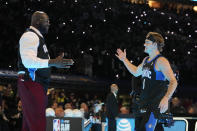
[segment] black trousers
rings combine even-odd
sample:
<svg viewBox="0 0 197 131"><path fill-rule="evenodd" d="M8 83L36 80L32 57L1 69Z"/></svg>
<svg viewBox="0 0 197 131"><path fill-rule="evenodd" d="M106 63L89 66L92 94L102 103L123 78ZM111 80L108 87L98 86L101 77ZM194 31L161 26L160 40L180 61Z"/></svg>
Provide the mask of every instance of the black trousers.
<svg viewBox="0 0 197 131"><path fill-rule="evenodd" d="M135 131L146 131L146 130L145 126L148 121L150 116L150 112L146 112L148 113L142 113L144 114L135 118Z"/></svg>
<svg viewBox="0 0 197 131"><path fill-rule="evenodd" d="M108 119L108 131L116 131L116 120L114 119Z"/></svg>

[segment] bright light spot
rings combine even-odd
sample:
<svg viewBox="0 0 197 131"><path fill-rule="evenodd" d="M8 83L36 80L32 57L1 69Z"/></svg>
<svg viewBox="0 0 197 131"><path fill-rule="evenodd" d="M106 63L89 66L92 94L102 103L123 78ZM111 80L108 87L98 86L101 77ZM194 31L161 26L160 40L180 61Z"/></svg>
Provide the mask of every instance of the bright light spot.
<svg viewBox="0 0 197 131"><path fill-rule="evenodd" d="M193 9L196 13L197 11L197 6L194 6Z"/></svg>
<svg viewBox="0 0 197 131"><path fill-rule="evenodd" d="M92 48L88 49L91 51L92 51Z"/></svg>
<svg viewBox="0 0 197 131"><path fill-rule="evenodd" d="M83 52L85 51L81 51L81 54L85 53Z"/></svg>
<svg viewBox="0 0 197 131"><path fill-rule="evenodd" d="M130 28L131 29L129 26L127 32L130 32Z"/></svg>
<svg viewBox="0 0 197 131"><path fill-rule="evenodd" d="M161 15L165 15L165 13L163 12L161 12Z"/></svg>
<svg viewBox="0 0 197 131"><path fill-rule="evenodd" d="M177 50L173 49L173 53L174 52Z"/></svg>
<svg viewBox="0 0 197 131"><path fill-rule="evenodd" d="M116 74L116 78L119 78L119 74Z"/></svg>
<svg viewBox="0 0 197 131"><path fill-rule="evenodd" d="M189 56L191 53L189 50L188 52Z"/></svg>

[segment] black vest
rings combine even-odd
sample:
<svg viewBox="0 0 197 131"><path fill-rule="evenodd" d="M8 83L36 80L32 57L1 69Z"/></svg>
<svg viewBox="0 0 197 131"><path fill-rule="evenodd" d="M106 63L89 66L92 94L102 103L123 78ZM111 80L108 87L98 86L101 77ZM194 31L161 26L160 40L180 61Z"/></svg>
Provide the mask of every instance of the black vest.
<svg viewBox="0 0 197 131"><path fill-rule="evenodd" d="M148 60L149 57L146 58L142 68L142 74L141 78L142 82L142 89L143 89L140 96L140 106L143 108L158 108L158 106L161 100L166 93L168 88L168 83L169 83L165 78L164 74L161 72L156 70L155 67L156 62L159 57L163 57L161 55L157 55L153 60L149 61Z"/></svg>
<svg viewBox="0 0 197 131"><path fill-rule="evenodd" d="M28 68L30 69L25 68L25 66L23 65L19 51L18 52L18 70L21 71L25 71L25 78L23 79L27 80L31 79L31 80L39 83L45 88L45 92L46 91L49 85L50 79L50 68ZM46 44L45 43L44 38L43 38L33 30L31 29L27 29L26 32L34 32L39 38L39 45L37 51L37 57L43 59L49 59L49 54L47 50Z"/></svg>

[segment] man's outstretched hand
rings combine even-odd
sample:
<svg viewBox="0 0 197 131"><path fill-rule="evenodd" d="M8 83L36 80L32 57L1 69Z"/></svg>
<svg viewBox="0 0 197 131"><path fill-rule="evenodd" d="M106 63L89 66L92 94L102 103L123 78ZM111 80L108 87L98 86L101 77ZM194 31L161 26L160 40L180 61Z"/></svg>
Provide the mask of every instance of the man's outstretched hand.
<svg viewBox="0 0 197 131"><path fill-rule="evenodd" d="M118 54L115 54L116 56L119 60L124 61L126 57L126 49L124 49L124 53L119 47L116 52Z"/></svg>
<svg viewBox="0 0 197 131"><path fill-rule="evenodd" d="M61 54L61 55L54 59L50 59L48 65L49 63L49 67L53 66L59 68L70 68L70 65L71 67L74 63L75 62L71 59L64 59L63 56L64 58L64 53Z"/></svg>

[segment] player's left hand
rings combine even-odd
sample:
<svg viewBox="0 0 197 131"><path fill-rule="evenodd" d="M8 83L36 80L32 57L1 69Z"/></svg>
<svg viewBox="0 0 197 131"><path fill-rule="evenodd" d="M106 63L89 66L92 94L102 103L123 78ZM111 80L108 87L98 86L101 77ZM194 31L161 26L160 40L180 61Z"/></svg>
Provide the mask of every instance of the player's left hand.
<svg viewBox="0 0 197 131"><path fill-rule="evenodd" d="M165 95L160 102L158 109L159 107L160 109L160 113L165 113L167 111L168 107L168 99Z"/></svg>

